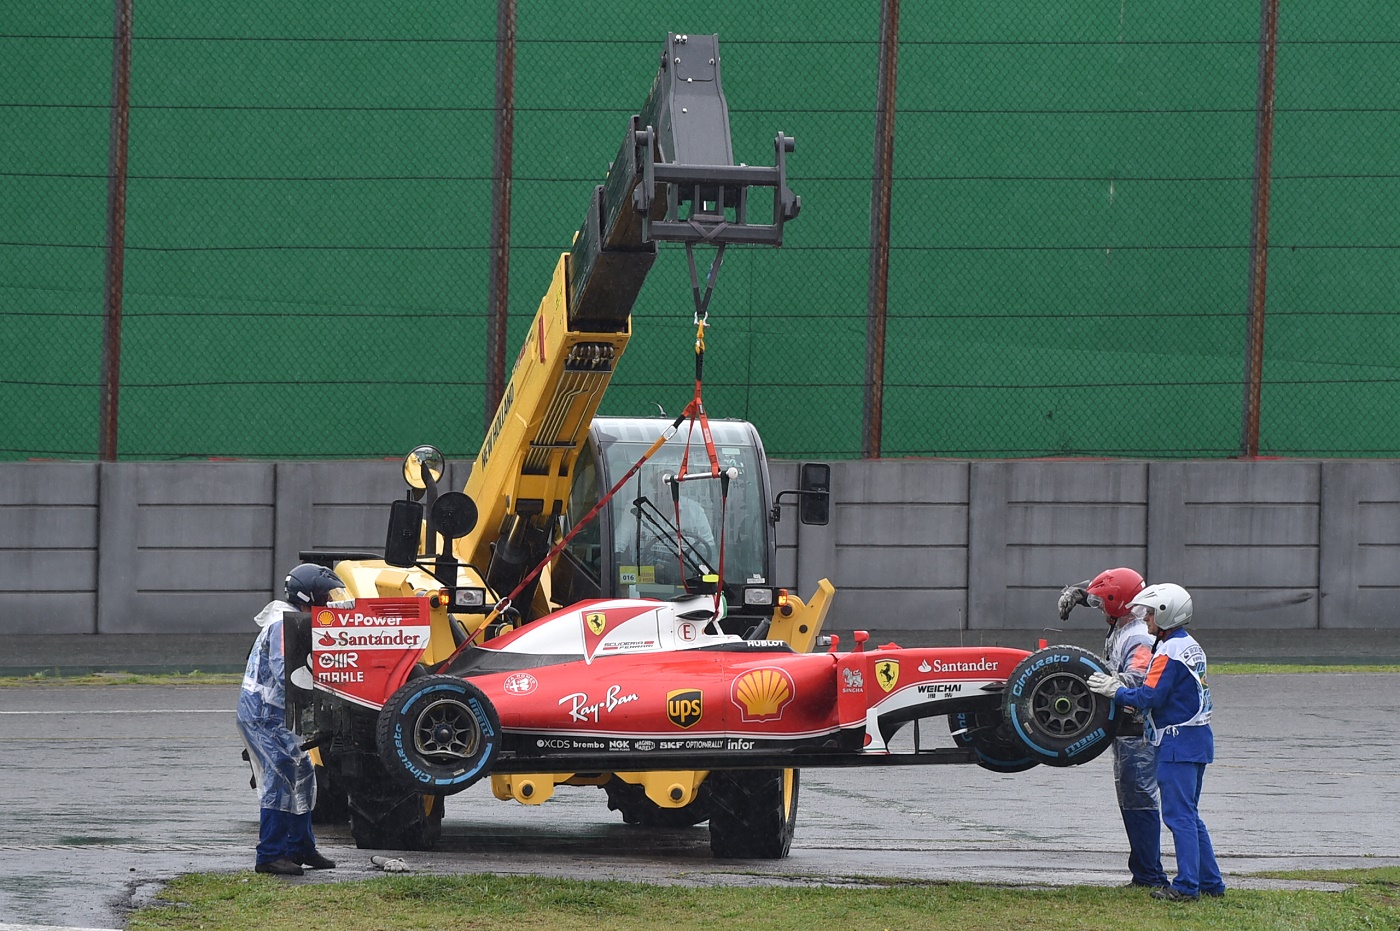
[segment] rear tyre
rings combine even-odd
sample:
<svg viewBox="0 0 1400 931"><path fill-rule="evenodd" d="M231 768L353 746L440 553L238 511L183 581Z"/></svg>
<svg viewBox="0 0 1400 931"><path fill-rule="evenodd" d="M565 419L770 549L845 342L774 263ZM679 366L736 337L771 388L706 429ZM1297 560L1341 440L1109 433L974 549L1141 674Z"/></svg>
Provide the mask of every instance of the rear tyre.
<svg viewBox="0 0 1400 931"><path fill-rule="evenodd" d="M724 859L781 859L788 855L795 831L800 771L795 769L728 771L712 772L705 782L713 782L711 789L710 843L714 857Z"/></svg>
<svg viewBox="0 0 1400 931"><path fill-rule="evenodd" d="M488 773L499 749L501 731L498 716L489 699L474 685L455 676L428 675L410 680L391 696L378 715L376 734L379 757L391 777L403 788L440 795L458 793Z"/></svg>
<svg viewBox="0 0 1400 931"><path fill-rule="evenodd" d="M949 727L957 746L974 750L979 766L998 773L1018 773L1034 767L1040 763L1015 736L999 710L987 712L962 712L948 715Z"/></svg>
<svg viewBox="0 0 1400 931"><path fill-rule="evenodd" d="M1093 759L1110 746L1121 712L1111 700L1089 690L1086 679L1094 672L1107 672L1102 660L1091 652L1075 646L1063 645L1040 650L1023 659L1010 673L1003 699L1003 714L1013 736L1033 758L1048 765L1061 767L1081 764Z"/></svg>
<svg viewBox="0 0 1400 931"><path fill-rule="evenodd" d="M690 827L703 822L711 817L710 780L702 782L693 801L679 808L665 808L658 805L649 798L641 785L631 783L614 776L603 787L607 795L609 809L619 811L625 823L647 827L674 828Z"/></svg>

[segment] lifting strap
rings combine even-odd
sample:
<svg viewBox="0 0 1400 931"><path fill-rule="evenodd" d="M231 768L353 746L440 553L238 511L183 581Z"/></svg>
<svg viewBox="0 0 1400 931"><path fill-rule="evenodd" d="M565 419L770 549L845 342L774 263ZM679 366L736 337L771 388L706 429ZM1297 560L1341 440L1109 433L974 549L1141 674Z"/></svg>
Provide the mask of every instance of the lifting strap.
<svg viewBox="0 0 1400 931"><path fill-rule="evenodd" d="M680 508L680 483L686 480L690 448L697 419L711 469L708 474L696 474L694 478L718 478L721 486L721 501L714 617L718 621L723 589L725 546L725 516L731 471L721 469L703 402L703 368L708 307L723 258L725 243L719 244L706 281L706 292L701 296L692 243L686 242L686 251L695 306L695 388L693 397L684 410L629 469L518 584L510 593L495 604L480 626L435 668L443 671L485 632L512 605L514 600L602 509L664 444L675 435L682 422L689 419L689 428L678 474L671 483L677 535L677 552L682 582L686 587Z"/></svg>
<svg viewBox="0 0 1400 931"><path fill-rule="evenodd" d="M718 619L723 590L725 546L724 525L730 474L721 469L703 399L703 368L705 348L705 329L708 325L706 307L713 288L713 281L722 257L722 244L712 269L709 286L702 302L695 276L693 258L690 263L696 303L695 374L695 389L693 398L682 413L681 419L689 419L689 429L677 476L671 485L677 536L677 551L682 583L690 591L685 579L680 501L680 483L687 480L690 449L698 420L710 468L709 472L694 476L721 480L721 498L717 576L715 592L715 618Z"/></svg>
<svg viewBox="0 0 1400 931"><path fill-rule="evenodd" d="M497 602L479 627L443 661L436 666L439 670L448 668L455 659L478 639L500 615L510 608L514 600L537 576L603 508L659 449L675 434L684 418L683 414L675 420L653 443L631 467L520 582L508 595Z"/></svg>

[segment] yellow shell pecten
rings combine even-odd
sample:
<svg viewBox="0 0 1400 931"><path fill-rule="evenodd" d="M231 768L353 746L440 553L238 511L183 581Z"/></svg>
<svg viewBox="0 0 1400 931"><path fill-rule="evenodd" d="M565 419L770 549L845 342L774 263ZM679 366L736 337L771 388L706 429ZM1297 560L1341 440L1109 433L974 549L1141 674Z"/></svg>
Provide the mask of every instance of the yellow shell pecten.
<svg viewBox="0 0 1400 931"><path fill-rule="evenodd" d="M792 698L792 687L788 677L776 669L761 669L746 673L736 682L735 695L751 716L760 718L778 714L783 705Z"/></svg>

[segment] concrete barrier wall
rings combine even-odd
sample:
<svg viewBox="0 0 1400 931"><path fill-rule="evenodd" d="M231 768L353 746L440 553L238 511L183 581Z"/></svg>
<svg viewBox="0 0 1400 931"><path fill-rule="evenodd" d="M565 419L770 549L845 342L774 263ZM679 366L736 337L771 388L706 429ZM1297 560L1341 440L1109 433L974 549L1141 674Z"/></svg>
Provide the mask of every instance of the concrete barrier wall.
<svg viewBox="0 0 1400 931"><path fill-rule="evenodd" d="M778 527L778 580L806 597L825 576L840 590L830 623L833 628L975 631L1061 627L1053 606L1060 587L1116 564L1144 569L1150 580L1177 581L1192 590L1198 613L1217 629L1400 629L1400 461L1141 462L955 461L898 460L833 462L831 522L823 527L799 525L795 505L785 503ZM0 463L0 634L139 633L224 633L246 631L249 619L281 586L281 579L303 549L382 550L389 502L403 491L396 462L292 463ZM771 473L777 490L796 487L797 463L774 462ZM1079 610L1062 627L1079 630L1102 626L1094 611ZM449 472L446 487L461 488L470 468Z"/></svg>
<svg viewBox="0 0 1400 931"><path fill-rule="evenodd" d="M1079 609L1063 625L1053 611L1060 587L1120 564L1140 569L1151 580L1179 582L1192 591L1197 613L1213 627L1238 630L1400 628L1400 461L1288 461L1232 462L864 461L833 464L833 518L827 527L797 527L793 508L779 528L780 566L805 594L822 576L831 578L840 591L830 624L837 628L893 628L911 630L1102 629L1097 613ZM774 468L789 488L796 480L796 467Z"/></svg>
<svg viewBox="0 0 1400 931"><path fill-rule="evenodd" d="M98 465L90 463L14 463L0 465L0 633L90 634L97 632L98 555Z"/></svg>

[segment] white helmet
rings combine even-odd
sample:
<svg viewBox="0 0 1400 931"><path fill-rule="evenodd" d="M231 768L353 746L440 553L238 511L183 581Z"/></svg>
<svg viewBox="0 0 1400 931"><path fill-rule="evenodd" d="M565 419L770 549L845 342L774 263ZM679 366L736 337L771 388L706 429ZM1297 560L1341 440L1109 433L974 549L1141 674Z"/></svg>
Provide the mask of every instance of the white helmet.
<svg viewBox="0 0 1400 931"><path fill-rule="evenodd" d="M1153 621L1158 629L1169 630L1186 626L1191 620L1193 608L1191 594L1179 585L1172 583L1162 583L1148 586L1131 601L1129 606L1135 616L1144 617L1148 608L1153 612Z"/></svg>

